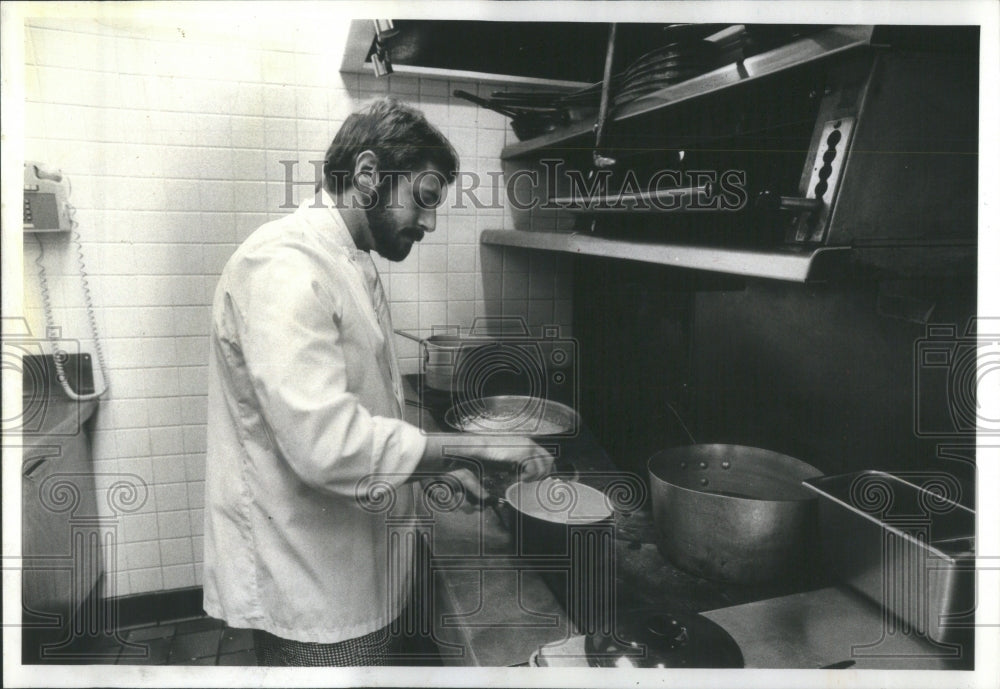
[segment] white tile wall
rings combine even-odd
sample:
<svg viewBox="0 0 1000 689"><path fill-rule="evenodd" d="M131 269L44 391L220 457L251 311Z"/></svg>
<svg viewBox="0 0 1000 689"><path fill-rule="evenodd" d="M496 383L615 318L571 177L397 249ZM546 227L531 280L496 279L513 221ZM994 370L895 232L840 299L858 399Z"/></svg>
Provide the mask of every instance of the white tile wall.
<svg viewBox="0 0 1000 689"><path fill-rule="evenodd" d="M346 116L366 100L389 92L420 107L458 148L464 173L481 175L485 185L459 199L454 191L439 214L438 229L398 265L380 259L396 327L427 332L445 323L468 327L478 315L520 315L535 324L570 324L571 278L568 261L478 245L481 230L512 226L504 208L476 206L502 197L487 182L500 176L499 150L511 136L505 118L448 96L456 88L487 94L493 87L472 83L396 76L386 79L336 73L343 44L313 45L249 20L234 38L148 27L39 18L26 25L26 157L63 170L69 176L99 329L110 369L110 387L95 422L94 455L101 473L133 473L150 485L148 500L138 512L122 517L112 582L118 595L193 585L201 582L206 370L210 304L218 274L237 245L262 223L286 214L283 160L294 160L296 181L312 180L313 166ZM66 336L85 337L81 346L92 351L75 251L63 236L41 237L56 320ZM36 261L39 249L33 236L25 241L25 307L35 333L44 331ZM404 372L414 372L418 365L416 345L399 338ZM293 202L312 191L296 186Z"/></svg>

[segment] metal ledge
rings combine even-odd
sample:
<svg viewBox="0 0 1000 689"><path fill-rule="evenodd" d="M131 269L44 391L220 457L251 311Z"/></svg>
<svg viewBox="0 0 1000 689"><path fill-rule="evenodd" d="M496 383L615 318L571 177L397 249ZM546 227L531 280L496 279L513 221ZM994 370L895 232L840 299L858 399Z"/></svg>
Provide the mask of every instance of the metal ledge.
<svg viewBox="0 0 1000 689"><path fill-rule="evenodd" d="M511 230L483 230L481 237L482 244L553 251L565 253L621 259L717 273L804 283L823 280L829 275L830 264L851 254L849 247L785 248L765 251L618 240L575 233L543 232Z"/></svg>
<svg viewBox="0 0 1000 689"><path fill-rule="evenodd" d="M438 68L406 64L395 62L393 66L393 74L404 75L411 77L421 76L442 79L448 79L523 86L534 86L546 88L574 90L590 86L590 82L540 78L505 74L477 72L468 70ZM373 24L370 19L351 20L344 54L340 69L341 73L372 75L372 70L368 55L375 37Z"/></svg>

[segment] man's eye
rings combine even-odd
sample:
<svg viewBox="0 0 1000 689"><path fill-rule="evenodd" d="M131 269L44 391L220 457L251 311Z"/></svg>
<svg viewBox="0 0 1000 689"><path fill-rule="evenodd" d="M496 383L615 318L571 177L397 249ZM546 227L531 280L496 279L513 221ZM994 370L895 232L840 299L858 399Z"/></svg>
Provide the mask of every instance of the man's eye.
<svg viewBox="0 0 1000 689"><path fill-rule="evenodd" d="M423 208L436 208L440 206L442 202L442 198L440 194L433 191L422 191L417 195L417 200Z"/></svg>

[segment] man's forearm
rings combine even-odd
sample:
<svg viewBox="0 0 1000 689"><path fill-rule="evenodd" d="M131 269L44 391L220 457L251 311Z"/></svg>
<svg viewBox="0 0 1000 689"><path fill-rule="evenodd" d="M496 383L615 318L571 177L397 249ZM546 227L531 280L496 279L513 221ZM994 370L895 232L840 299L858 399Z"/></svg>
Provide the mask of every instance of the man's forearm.
<svg viewBox="0 0 1000 689"><path fill-rule="evenodd" d="M535 478L546 474L551 470L552 456L529 438L520 436L489 436L466 433L460 434L429 434L425 436L427 443L419 467L420 471L431 472L449 471L462 463L453 461L457 459L471 459L492 464L503 464L526 469L530 477Z"/></svg>
<svg viewBox="0 0 1000 689"><path fill-rule="evenodd" d="M419 467L422 472L442 472L448 470L450 463L445 456L445 443L447 438L451 437L453 442L455 436L448 436L440 434L428 434L426 437L426 446Z"/></svg>

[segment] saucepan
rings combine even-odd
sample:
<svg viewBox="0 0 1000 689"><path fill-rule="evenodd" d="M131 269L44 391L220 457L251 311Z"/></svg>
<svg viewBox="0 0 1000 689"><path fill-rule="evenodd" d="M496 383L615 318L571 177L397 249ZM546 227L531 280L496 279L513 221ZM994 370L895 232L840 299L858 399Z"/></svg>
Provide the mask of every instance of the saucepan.
<svg viewBox="0 0 1000 689"><path fill-rule="evenodd" d="M601 491L576 481L564 480L557 475L537 481L514 483L507 488L503 498L499 500L499 509L507 511L507 521L521 557L536 560L546 583L581 633L589 634L607 631L612 622L614 578L614 515L609 498Z"/></svg>
<svg viewBox="0 0 1000 689"><path fill-rule="evenodd" d="M724 444L695 444L664 450L652 456L648 463L653 512L660 550L673 564L690 573L710 579L743 584L759 584L778 579L796 579L807 573L814 562L818 530L816 496L801 483L823 474L815 468L797 459L761 448Z"/></svg>
<svg viewBox="0 0 1000 689"><path fill-rule="evenodd" d="M544 398L552 387L566 386L572 378L575 362L573 340L558 337L558 328L544 327L540 336L533 335L522 318L475 318L467 334L458 327L435 327L428 338L402 330L395 330L397 334L420 343L421 369L426 386L437 391L460 393L459 401L491 395L512 393Z"/></svg>
<svg viewBox="0 0 1000 689"><path fill-rule="evenodd" d="M473 356L480 347L492 343L494 339L478 335L464 335L456 328L451 328L446 331L436 330L431 336L423 338L403 330L395 330L397 334L420 343L422 361L421 366L425 384L435 390L448 392L452 390L454 377L460 357Z"/></svg>

